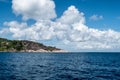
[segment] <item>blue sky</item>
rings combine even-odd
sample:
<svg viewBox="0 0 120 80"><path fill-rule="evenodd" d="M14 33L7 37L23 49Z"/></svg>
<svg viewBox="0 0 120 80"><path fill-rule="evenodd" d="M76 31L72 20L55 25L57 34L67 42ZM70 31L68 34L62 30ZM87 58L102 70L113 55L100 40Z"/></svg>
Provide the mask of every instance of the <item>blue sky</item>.
<svg viewBox="0 0 120 80"><path fill-rule="evenodd" d="M86 24L91 27L103 29L107 29L110 28L116 30L118 30L119 32L120 28L120 23L119 25L120 19L119 20L120 14L120 1L118 0L109 0L111 1L105 0L68 0L70 1L66 0L54 0L56 4L56 11L59 18L67 8L71 5L75 5L80 11L84 12L86 19ZM21 21L21 18L20 17L15 15L12 10L11 6L12 6L11 0L1 0L0 3L0 11L1 9L0 16L0 25L2 28L2 25L5 21L9 21L17 19L17 20ZM92 15L94 14L101 15L105 18L103 20L97 21L91 21L90 22L89 17Z"/></svg>
<svg viewBox="0 0 120 80"><path fill-rule="evenodd" d="M59 16L60 15L61 15L65 9L66 9L71 5L75 5L80 11L84 12L86 19L86 24L91 27L103 29L106 29L111 28L115 30L120 30L120 23L119 25L120 19L117 18L120 16L120 0L108 0L110 1L106 0L68 0L70 1L66 0L54 0L56 3L56 10ZM95 21L91 21L90 22L89 17L93 15L94 14L101 15L105 18L103 20Z"/></svg>
<svg viewBox="0 0 120 80"><path fill-rule="evenodd" d="M10 39L21 39L34 40L40 42L41 42L47 45L51 45L64 49L72 51L108 51L110 50L115 51L119 51L120 46L117 44L120 44L119 39L120 41L120 35L119 37L120 31L120 0L69 0L38 0L37 4L35 1L37 0L32 0L31 0L31 4L30 1L29 0L25 0L21 3L20 0L0 0L0 37L4 37ZM50 34L48 33L49 29L54 31L55 32L50 32ZM69 17L72 17L71 21L69 22ZM85 48L83 48L79 46L84 46L82 45L88 45L83 47ZM72 25L77 25L79 22L79 26L74 26ZM49 7L46 5L50 3ZM22 9L19 7L22 7L26 9ZM41 23L43 27L40 28ZM45 26L47 26L50 28L45 28ZM105 38L101 36L106 35ZM38 28L38 32L36 29L34 28ZM47 35L49 35L47 37L43 37ZM96 45L92 43L96 42ZM32 1L34 2L33 5L32 3L31 5ZM41 5L37 7L36 5ZM60 32L62 36L59 35ZM68 18L68 19L65 20L65 18ZM105 39L103 41L102 37L103 38ZM63 27L62 29L59 27ZM68 28L72 28L71 30ZM30 35L30 31L31 29L31 33ZM25 33L26 34L23 34L21 33ZM18 25L17 26L17 27L14 26ZM55 25L54 26L54 27L51 26ZM29 34L27 34L28 31ZM41 9L43 8L44 10ZM33 30L33 35L32 33ZM20 35L17 34L22 34ZM33 36L31 37L28 36ZM39 38L36 37L41 37Z"/></svg>

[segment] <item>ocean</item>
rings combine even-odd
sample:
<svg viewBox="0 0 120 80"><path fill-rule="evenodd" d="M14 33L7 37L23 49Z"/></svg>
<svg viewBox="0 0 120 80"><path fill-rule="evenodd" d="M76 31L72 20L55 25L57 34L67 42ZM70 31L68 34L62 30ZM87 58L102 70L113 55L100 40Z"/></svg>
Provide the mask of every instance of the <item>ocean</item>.
<svg viewBox="0 0 120 80"><path fill-rule="evenodd" d="M98 52L90 53L68 53L6 53L1 52L0 55L0 80L120 80L120 53L96 53Z"/></svg>

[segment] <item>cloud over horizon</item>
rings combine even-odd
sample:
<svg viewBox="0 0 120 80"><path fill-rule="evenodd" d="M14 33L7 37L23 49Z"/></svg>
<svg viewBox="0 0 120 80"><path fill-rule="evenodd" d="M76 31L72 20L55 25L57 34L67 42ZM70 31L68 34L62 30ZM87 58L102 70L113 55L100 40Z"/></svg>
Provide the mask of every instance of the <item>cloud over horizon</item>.
<svg viewBox="0 0 120 80"><path fill-rule="evenodd" d="M13 21L9 22L5 22L4 25L10 27L0 30L0 34L1 34L5 33L6 29L9 34L12 33L12 37L15 39L23 39L40 41L41 40L50 40L57 39L58 41L58 42L54 43L54 45L58 45L58 43L59 42L59 44L63 44L65 48L66 47L72 47L72 48L80 50L81 49L113 49L120 48L120 33L110 29L108 30L103 30L103 31L96 29L88 27L85 23L86 23L85 17L83 12L81 12L73 5L71 5L68 9L64 11L61 17L57 18L56 19L57 15L55 9L55 4L53 0L23 0L21 5L21 0L12 0L12 6L13 12L17 15L22 15L23 21L24 22ZM103 19L103 16L94 15L89 19L96 20ZM32 19L36 21L34 24L30 25L27 24L27 20L30 20L28 19ZM51 19L55 19L54 21Z"/></svg>

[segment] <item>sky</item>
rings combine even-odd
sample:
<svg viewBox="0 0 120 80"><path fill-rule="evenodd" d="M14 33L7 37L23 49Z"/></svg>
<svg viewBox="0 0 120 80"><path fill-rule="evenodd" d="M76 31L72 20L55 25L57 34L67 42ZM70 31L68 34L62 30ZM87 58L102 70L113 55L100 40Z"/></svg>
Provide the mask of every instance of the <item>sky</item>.
<svg viewBox="0 0 120 80"><path fill-rule="evenodd" d="M0 0L0 37L15 40L13 39L20 40L29 40L36 41L42 43L46 45L54 46L68 51L73 51L77 52L79 51L84 52L93 51L120 51L120 0L68 0L18 0Z"/></svg>

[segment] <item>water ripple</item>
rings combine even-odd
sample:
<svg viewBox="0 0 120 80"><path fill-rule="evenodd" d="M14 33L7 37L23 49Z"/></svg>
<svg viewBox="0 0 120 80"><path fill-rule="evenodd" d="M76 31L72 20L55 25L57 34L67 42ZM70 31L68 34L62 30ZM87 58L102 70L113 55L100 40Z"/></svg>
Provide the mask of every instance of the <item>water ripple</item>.
<svg viewBox="0 0 120 80"><path fill-rule="evenodd" d="M79 53L63 54L45 54L39 53L41 54L36 53L32 54L28 53L0 53L0 80L120 80L120 54L110 54L112 53L104 54L91 53L87 54L88 53L83 54Z"/></svg>

